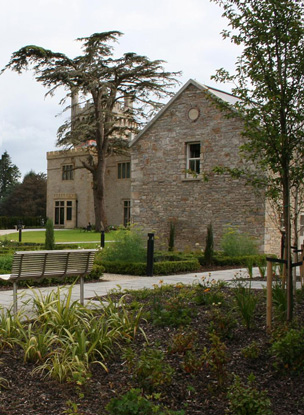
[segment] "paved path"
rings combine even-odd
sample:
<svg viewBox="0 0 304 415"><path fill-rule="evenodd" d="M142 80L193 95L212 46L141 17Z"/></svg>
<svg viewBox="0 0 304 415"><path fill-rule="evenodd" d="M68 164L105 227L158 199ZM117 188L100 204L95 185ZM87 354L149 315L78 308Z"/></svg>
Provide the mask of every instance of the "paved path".
<svg viewBox="0 0 304 415"><path fill-rule="evenodd" d="M202 277L217 281L227 281L228 284L232 283L236 276L247 276L246 269L235 269L233 270L227 270L215 271L208 273L196 273L156 277L140 277L105 274L99 282L89 283L85 283L84 287L85 293L85 303L89 302L94 297L107 295L112 289L119 289L123 290L130 289L134 290L146 288L153 289L154 285L167 284L173 284L182 283L187 285L196 283L200 281ZM9 309L12 305L13 292L10 290L0 291L0 306ZM31 289L21 289L18 290L18 306L32 298L37 288ZM266 281L252 281L251 286L255 289L260 289L266 286ZM79 285L75 285L72 290L72 300L79 300ZM56 287L43 287L38 290L45 295L55 289ZM69 286L61 287L62 293L68 292ZM254 271L254 275L259 275L257 267Z"/></svg>
<svg viewBox="0 0 304 415"><path fill-rule="evenodd" d="M155 285L159 285L161 280L165 284L173 284L182 283L186 285L199 282L202 277L217 281L226 281L231 284L236 277L248 276L246 269L238 269L228 270L213 271L209 273L192 273L158 277L139 277L118 275L104 274L103 278L98 282L90 283L85 283L84 287L85 293L85 301L88 302L94 297L107 295L112 289L119 289L124 290L129 289L133 290L147 288L152 289ZM0 307L9 308L12 306L12 302L13 294L12 290L0 291ZM22 302L26 302L32 298L36 289L18 289L18 296L19 306ZM251 286L255 289L260 289L266 286L266 281L252 281ZM79 285L75 285L72 291L72 300L79 300ZM43 287L38 290L44 295L57 288L55 287ZM0 234L8 234L16 230L0 230ZM258 268L254 268L253 275L258 277L259 273ZM70 287L62 287L62 293L67 292ZM296 288L301 287L298 284Z"/></svg>

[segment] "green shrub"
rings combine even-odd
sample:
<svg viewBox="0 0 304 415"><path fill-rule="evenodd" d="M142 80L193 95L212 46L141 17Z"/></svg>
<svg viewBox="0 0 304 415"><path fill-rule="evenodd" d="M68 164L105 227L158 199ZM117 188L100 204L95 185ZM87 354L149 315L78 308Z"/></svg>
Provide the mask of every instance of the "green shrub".
<svg viewBox="0 0 304 415"><path fill-rule="evenodd" d="M258 252L256 241L249 235L244 233L240 233L235 227L228 227L224 232L221 242L221 247L223 251L224 255L231 257L245 255L256 255Z"/></svg>
<svg viewBox="0 0 304 415"><path fill-rule="evenodd" d="M45 249L48 250L53 250L55 247L54 230L53 221L50 219L48 219L46 223L45 242Z"/></svg>
<svg viewBox="0 0 304 415"><path fill-rule="evenodd" d="M154 264L154 274L157 275L162 275L173 274L181 272L193 272L198 271L200 267L199 263L197 259L191 259L193 260L180 261L176 261L172 262L168 261L160 262Z"/></svg>
<svg viewBox="0 0 304 415"><path fill-rule="evenodd" d="M127 348L123 356L126 361L134 379L135 379L137 384L146 392L152 392L162 386L171 384L174 373L174 369L169 364L165 362L165 358L164 353L160 350L149 348L143 349L139 356L132 348Z"/></svg>
<svg viewBox="0 0 304 415"><path fill-rule="evenodd" d="M10 273L12 268L13 255L0 255L0 268L3 272L0 273Z"/></svg>
<svg viewBox="0 0 304 415"><path fill-rule="evenodd" d="M179 252L173 251L175 252L156 251L154 254L154 262L173 261L182 261L191 260L195 258L197 258L191 253L187 253Z"/></svg>
<svg viewBox="0 0 304 415"><path fill-rule="evenodd" d="M258 266L262 261L266 261L266 255L262 254L263 255L250 255L232 256L234 257L224 255L219 253L215 253L213 259L213 264L219 266L239 266L246 267L248 263L248 261L251 261L254 266ZM207 265L206 261L204 256L198 256L197 258L202 266Z"/></svg>
<svg viewBox="0 0 304 415"><path fill-rule="evenodd" d="M102 258L107 261L133 262L135 263L142 262L146 262L146 249L144 236L140 230L135 228L127 229L123 228L119 228L116 232L115 242L111 243L108 243L102 252Z"/></svg>
<svg viewBox="0 0 304 415"><path fill-rule="evenodd" d="M173 411L159 405L155 404L143 396L140 389L132 389L120 397L111 399L109 403L106 407L106 409L110 415L153 415L151 414L160 415L184 415L184 411Z"/></svg>
<svg viewBox="0 0 304 415"><path fill-rule="evenodd" d="M236 303L236 309L238 310L247 329L249 329L252 327L253 321L254 316L257 303L257 298L251 288L239 285L234 289L234 296Z"/></svg>
<svg viewBox="0 0 304 415"><path fill-rule="evenodd" d="M195 286L194 297L194 302L198 305L221 305L225 300L224 295L221 291L221 288L219 284L215 283L215 281L210 281L207 279Z"/></svg>
<svg viewBox="0 0 304 415"><path fill-rule="evenodd" d="M239 376L235 376L234 381L228 390L227 396L229 401L229 405L226 413L234 415L272 415L271 406L271 402L267 395L267 391L259 391L255 386L255 377L251 374L248 378L248 385L244 384L240 379Z"/></svg>
<svg viewBox="0 0 304 415"><path fill-rule="evenodd" d="M165 327L174 327L185 326L189 324L192 320L193 312L191 308L189 308L188 304L184 297L180 296L171 297L164 305L158 296L155 296L152 310L150 314L151 319L155 325Z"/></svg>
<svg viewBox="0 0 304 415"><path fill-rule="evenodd" d="M174 251L175 239L175 224L171 222L170 223L169 237L168 244L168 251Z"/></svg>
<svg viewBox="0 0 304 415"><path fill-rule="evenodd" d="M199 268L199 263L197 259L185 261L176 261L156 262L153 269L154 275L165 275L174 274L180 272L196 272ZM118 274L131 275L146 275L147 269L146 263L135 263L119 261L114 261L102 260L101 263L104 267L106 272Z"/></svg>
<svg viewBox="0 0 304 415"><path fill-rule="evenodd" d="M261 350L257 342L255 341L254 341L242 349L242 354L245 358L253 360L255 360L259 358L261 354Z"/></svg>
<svg viewBox="0 0 304 415"><path fill-rule="evenodd" d="M114 261L102 260L102 264L105 268L105 272L117 274L128 275L146 275L146 270L147 266L146 263L130 263L119 261Z"/></svg>
<svg viewBox="0 0 304 415"><path fill-rule="evenodd" d="M288 368L295 371L299 370L303 370L304 366L304 329L298 330L294 329L290 329L281 337L272 344L271 351L276 360L276 366L281 367L288 369Z"/></svg>
<svg viewBox="0 0 304 415"><path fill-rule="evenodd" d="M218 307L212 307L209 313L210 317L209 332L213 332L217 334L221 339L229 339L233 337L233 329L237 326L237 322L231 312L232 311L223 310Z"/></svg>
<svg viewBox="0 0 304 415"><path fill-rule="evenodd" d="M104 272L105 268L102 265L98 264L94 264L90 273L88 277L88 279L97 280L101 277Z"/></svg>
<svg viewBox="0 0 304 415"><path fill-rule="evenodd" d="M287 315L287 293L285 288L283 287L281 283L278 283L273 285L272 290L272 298L274 309L274 313L276 318L281 322L282 322L286 321Z"/></svg>

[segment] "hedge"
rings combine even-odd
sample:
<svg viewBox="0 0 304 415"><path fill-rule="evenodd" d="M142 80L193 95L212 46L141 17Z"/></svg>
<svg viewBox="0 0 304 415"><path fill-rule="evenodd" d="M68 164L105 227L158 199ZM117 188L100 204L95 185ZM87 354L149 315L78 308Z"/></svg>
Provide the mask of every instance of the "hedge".
<svg viewBox="0 0 304 415"><path fill-rule="evenodd" d="M186 261L194 259L195 257L193 254L189 253L186 254L181 252L165 252L159 251L154 253L154 260L155 262L172 261Z"/></svg>
<svg viewBox="0 0 304 415"><path fill-rule="evenodd" d="M230 257L217 255L213 257L213 264L219 266L239 266L246 267L249 263L253 265L253 266L257 266L263 264L267 265L266 264L266 256L268 255L262 254L259 255L241 256ZM199 262L202 266L206 265L205 259L203 255L198 257Z"/></svg>
<svg viewBox="0 0 304 415"><path fill-rule="evenodd" d="M171 261L155 262L153 270L154 275L168 275L177 273L182 272L194 272L199 270L200 265L197 259L191 259L193 260L179 261ZM117 274L130 275L135 275L142 276L146 275L147 267L146 263L129 263L118 261L103 261L101 262L105 269L105 272Z"/></svg>
<svg viewBox="0 0 304 415"><path fill-rule="evenodd" d="M46 220L45 218L37 217L24 217L14 216L10 217L4 216L0 216L0 229L14 229L17 224L21 223L26 227L30 228L33 227L37 228L38 227L42 227Z"/></svg>

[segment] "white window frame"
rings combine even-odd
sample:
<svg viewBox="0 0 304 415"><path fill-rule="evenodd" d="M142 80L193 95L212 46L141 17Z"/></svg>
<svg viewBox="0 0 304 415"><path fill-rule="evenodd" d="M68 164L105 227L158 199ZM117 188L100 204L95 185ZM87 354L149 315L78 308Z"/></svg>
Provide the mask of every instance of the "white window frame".
<svg viewBox="0 0 304 415"><path fill-rule="evenodd" d="M189 178L194 178L198 176L200 174L201 170L201 143L199 142L190 142L186 143L186 177ZM191 157L191 145L199 145L199 149L200 149L198 157ZM192 161L194 161L197 169L193 170L190 166Z"/></svg>

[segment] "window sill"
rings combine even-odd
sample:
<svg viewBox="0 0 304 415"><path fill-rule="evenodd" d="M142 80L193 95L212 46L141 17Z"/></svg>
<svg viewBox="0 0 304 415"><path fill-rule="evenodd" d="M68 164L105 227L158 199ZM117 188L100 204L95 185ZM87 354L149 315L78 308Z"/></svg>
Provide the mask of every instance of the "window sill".
<svg viewBox="0 0 304 415"><path fill-rule="evenodd" d="M182 177L182 181L185 182L198 182L202 181L202 178L200 177Z"/></svg>

